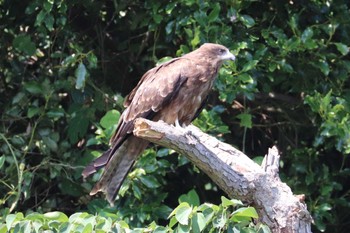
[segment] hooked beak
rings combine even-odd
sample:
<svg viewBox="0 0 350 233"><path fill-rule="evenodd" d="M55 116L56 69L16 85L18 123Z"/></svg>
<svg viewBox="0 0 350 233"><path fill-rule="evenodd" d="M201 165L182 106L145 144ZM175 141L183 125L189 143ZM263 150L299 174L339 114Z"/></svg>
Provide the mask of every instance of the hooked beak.
<svg viewBox="0 0 350 233"><path fill-rule="evenodd" d="M230 60L234 61L236 57L230 52L228 51L220 57L222 58L220 59L225 60Z"/></svg>

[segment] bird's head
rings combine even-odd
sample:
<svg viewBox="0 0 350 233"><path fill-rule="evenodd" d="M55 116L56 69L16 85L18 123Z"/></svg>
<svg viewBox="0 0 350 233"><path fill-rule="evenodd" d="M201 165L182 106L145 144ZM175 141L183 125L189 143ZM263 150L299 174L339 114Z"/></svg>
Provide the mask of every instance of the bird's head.
<svg viewBox="0 0 350 233"><path fill-rule="evenodd" d="M222 45L211 43L204 43L200 48L200 50L202 50L207 54L213 59L217 60L218 62L222 62L226 60L235 60L235 56L229 51L229 49Z"/></svg>

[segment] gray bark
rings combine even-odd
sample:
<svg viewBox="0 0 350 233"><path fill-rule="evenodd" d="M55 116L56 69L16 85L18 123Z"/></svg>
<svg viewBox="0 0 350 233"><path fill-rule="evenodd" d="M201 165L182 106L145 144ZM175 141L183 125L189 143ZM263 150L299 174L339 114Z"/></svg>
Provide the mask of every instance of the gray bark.
<svg viewBox="0 0 350 233"><path fill-rule="evenodd" d="M290 233L298 232L303 233L311 233L311 228L312 218L307 209L303 195L294 195L289 187L281 181L278 174L279 156L278 151L276 147L271 148L265 158L261 167L240 151L229 145L220 141L215 138L204 133L192 125L184 128L171 126L163 122L155 122L140 118L135 121L134 135L152 142L175 150L185 156L202 171L208 175L230 198L237 198L255 207L258 212L260 221L268 225L273 232Z"/></svg>

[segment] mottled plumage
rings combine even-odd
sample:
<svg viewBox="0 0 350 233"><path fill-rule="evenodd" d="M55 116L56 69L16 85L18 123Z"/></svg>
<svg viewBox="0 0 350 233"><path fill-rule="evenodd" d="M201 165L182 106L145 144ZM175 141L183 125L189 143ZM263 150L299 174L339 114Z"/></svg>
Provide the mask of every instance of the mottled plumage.
<svg viewBox="0 0 350 233"><path fill-rule="evenodd" d="M226 47L217 44L205 43L198 49L179 58L175 58L152 69L145 73L137 85L125 99L124 105L126 108L120 118L117 129L114 135L111 139L111 148L100 157L87 166L83 172L83 176L86 177L94 173L98 169L105 166L105 169L100 179L89 194L93 195L100 191L104 192L108 201L112 204L123 181L137 158L148 145L148 141L136 137L132 134L134 121L136 118L141 117L156 121L161 120L169 124L173 124L177 121L183 126L190 124L193 119L197 116L203 105L212 87L218 72L224 60L234 60L235 57L229 51Z"/></svg>

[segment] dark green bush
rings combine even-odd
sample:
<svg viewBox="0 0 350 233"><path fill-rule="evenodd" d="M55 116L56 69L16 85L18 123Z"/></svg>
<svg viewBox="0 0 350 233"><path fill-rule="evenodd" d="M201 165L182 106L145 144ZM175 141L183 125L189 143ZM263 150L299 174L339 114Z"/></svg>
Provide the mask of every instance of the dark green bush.
<svg viewBox="0 0 350 233"><path fill-rule="evenodd" d="M160 225L167 225L164 221L176 206L178 197L195 187L202 202L220 203L222 192L184 158L169 150L156 147L148 149L140 159L123 186L114 209L110 210L103 198L87 196L98 174L84 183L80 174L85 165L108 148L108 140L121 111L123 98L138 81L142 74L164 57L179 56L190 51L206 41L225 44L237 57L237 61L226 65L221 71L206 109L194 123L202 129L240 148L253 158L263 156L271 145L277 145L282 153L281 175L296 194L305 193L308 207L315 219L315 231L348 232L349 180L350 122L349 118L350 24L349 2L343 0L329 1L222 1L212 2L188 0L172 2L150 0L142 1L100 1L2 0L0 4L0 96L1 125L0 136L0 202L1 222L8 222L3 216L18 216L24 220L19 227L23 227L41 214L22 216L20 212L34 211L38 213L57 211L66 218L80 212L107 214L117 210L118 221L122 218L131 228L145 226L155 221Z"/></svg>

